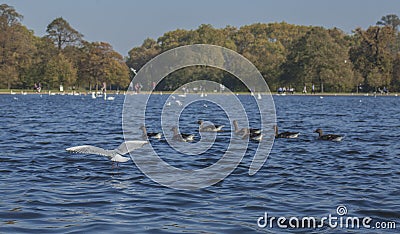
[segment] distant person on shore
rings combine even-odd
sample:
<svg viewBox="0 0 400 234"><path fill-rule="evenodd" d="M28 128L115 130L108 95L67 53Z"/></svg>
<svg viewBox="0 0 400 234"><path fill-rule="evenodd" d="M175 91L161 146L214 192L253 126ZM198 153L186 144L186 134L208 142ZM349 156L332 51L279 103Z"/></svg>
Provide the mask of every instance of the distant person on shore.
<svg viewBox="0 0 400 234"><path fill-rule="evenodd" d="M142 85L140 83L136 83L135 86L136 93L140 93L141 89L142 89Z"/></svg>
<svg viewBox="0 0 400 234"><path fill-rule="evenodd" d="M38 84L35 83L34 86L34 90L38 93L42 92L41 91L41 84L40 83Z"/></svg>
<svg viewBox="0 0 400 234"><path fill-rule="evenodd" d="M310 93L315 94L315 86L316 85L312 84L312 92Z"/></svg>
<svg viewBox="0 0 400 234"><path fill-rule="evenodd" d="M387 94L389 93L388 89L385 87L384 86L383 91L386 95Z"/></svg>
<svg viewBox="0 0 400 234"><path fill-rule="evenodd" d="M302 93L303 92L305 95L307 92L307 87L305 83L304 86Z"/></svg>
<svg viewBox="0 0 400 234"><path fill-rule="evenodd" d="M101 91L103 94L106 93L106 82L103 82L103 87L102 85Z"/></svg>

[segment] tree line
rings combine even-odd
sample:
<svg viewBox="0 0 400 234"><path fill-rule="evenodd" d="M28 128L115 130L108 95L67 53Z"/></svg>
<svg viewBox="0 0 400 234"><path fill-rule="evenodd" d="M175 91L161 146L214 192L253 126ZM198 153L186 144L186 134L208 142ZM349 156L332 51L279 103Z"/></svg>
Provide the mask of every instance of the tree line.
<svg viewBox="0 0 400 234"><path fill-rule="evenodd" d="M0 4L0 88L20 88L27 89L39 85L44 88L51 89L57 88L61 85L67 88L80 88L97 89L105 83L112 89L125 88L130 84L130 74L124 58L120 54L113 50L112 46L105 42L90 42L83 40L83 35L77 31L64 19L60 17L53 20L47 27L45 36L41 37L35 36L33 32L20 23L23 18L13 7L6 4Z"/></svg>
<svg viewBox="0 0 400 234"><path fill-rule="evenodd" d="M297 91L302 90L304 85L316 84L317 91L340 92L375 91L384 87L392 91L400 91L400 35L398 30L400 19L394 14L382 17L376 24L366 29L356 28L350 35L337 28L326 29L322 27L295 25L284 22L278 23L258 23L237 28L232 26L218 29L208 24L204 24L193 30L179 29L165 33L157 39L148 38L143 41L142 45L131 49L126 59L114 50L111 45L105 42L89 42L84 40L82 34L76 30L63 18L55 18L47 27L45 36L38 37L21 23L23 17L11 5L0 4L0 88L29 88L40 83L43 88L56 88L60 85L70 88L98 89L105 82L109 89L127 89L131 79L129 67L138 70L151 59L163 52L183 45L200 44L211 44L225 47L235 51L247 58L257 67L273 91L281 87L293 88ZM190 67L172 73L156 87L160 90L173 90L189 81L206 79L221 83L235 91L245 91L245 86L229 73L216 69L200 67Z"/></svg>
<svg viewBox="0 0 400 234"><path fill-rule="evenodd" d="M195 44L210 44L222 46L236 51L248 59L258 68L273 92L280 87L293 88L298 91L302 90L305 85L310 87L313 83L318 91L341 92L376 91L385 88L394 91L400 91L400 35L398 31L400 20L396 15L386 15L377 24L366 29L357 28L350 35L337 28L327 29L321 27L294 25L283 22L279 23L258 23L237 28L230 26L221 29L217 29L207 24L200 25L196 30L187 30L179 29L168 32L156 40L147 37L141 46L130 49L127 61L128 66L140 68L152 58L165 51L179 46ZM205 69L194 67L172 73L160 85L162 89L174 89L190 80L210 79L217 82L221 82L230 89L240 91L245 88L236 79L229 74L213 69Z"/></svg>

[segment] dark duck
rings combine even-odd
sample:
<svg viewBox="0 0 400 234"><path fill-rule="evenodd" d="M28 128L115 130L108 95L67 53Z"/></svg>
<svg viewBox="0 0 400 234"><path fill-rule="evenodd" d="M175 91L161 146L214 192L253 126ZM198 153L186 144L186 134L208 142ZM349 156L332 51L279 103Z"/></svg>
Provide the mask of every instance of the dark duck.
<svg viewBox="0 0 400 234"><path fill-rule="evenodd" d="M161 139L162 135L162 133L147 132L147 131L144 125L143 125L138 129L141 129L143 132L142 137L143 139L150 138L157 139Z"/></svg>
<svg viewBox="0 0 400 234"><path fill-rule="evenodd" d="M248 132L252 134L261 134L261 130L260 129L248 128L249 129L245 128L241 128L241 130L238 125L238 121L237 120L233 120L234 132L236 133L234 134L241 135L248 133Z"/></svg>
<svg viewBox="0 0 400 234"><path fill-rule="evenodd" d="M319 128L315 130L315 133L318 133L319 135L318 139L328 141L341 141L343 138L344 137L340 135L330 134L325 134L324 136L322 129Z"/></svg>
<svg viewBox="0 0 400 234"><path fill-rule="evenodd" d="M199 124L199 131L202 132L218 132L222 131L222 127L223 129L224 125L205 125L203 120L199 120L197 123Z"/></svg>
<svg viewBox="0 0 400 234"><path fill-rule="evenodd" d="M260 142L262 140L263 136L263 134L261 133L251 132L250 129L246 129L245 127L244 131L244 135L243 133L242 138L243 139L249 138L251 140Z"/></svg>
<svg viewBox="0 0 400 234"><path fill-rule="evenodd" d="M283 132L279 133L278 130L278 126L276 125L274 126L275 132L275 137L278 138L297 138L299 134L299 132Z"/></svg>
<svg viewBox="0 0 400 234"><path fill-rule="evenodd" d="M186 134L180 133L179 134L178 129L175 125L171 130L172 130L174 134L172 139L178 141L184 142L193 141L194 139L194 135L192 134Z"/></svg>

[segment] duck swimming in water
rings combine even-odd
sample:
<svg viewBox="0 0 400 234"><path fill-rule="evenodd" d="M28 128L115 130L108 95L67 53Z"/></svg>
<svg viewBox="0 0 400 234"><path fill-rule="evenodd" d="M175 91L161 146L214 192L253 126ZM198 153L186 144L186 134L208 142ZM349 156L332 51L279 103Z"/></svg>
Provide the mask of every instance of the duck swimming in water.
<svg viewBox="0 0 400 234"><path fill-rule="evenodd" d="M324 135L322 129L319 128L314 131L315 133L319 133L319 138L317 138L321 140L332 141L341 141L343 138L343 136L332 134L328 134Z"/></svg>
<svg viewBox="0 0 400 234"><path fill-rule="evenodd" d="M193 141L194 139L194 135L192 134L185 134L181 133L181 135L178 131L178 128L175 126L171 129L174 133L173 138L171 139L178 141L184 142Z"/></svg>
<svg viewBox="0 0 400 234"><path fill-rule="evenodd" d="M276 125L274 125L275 133L275 137L278 138L297 138L299 134L299 132L286 132L278 133L278 126Z"/></svg>
<svg viewBox="0 0 400 234"><path fill-rule="evenodd" d="M143 131L142 138L145 139L150 138L157 139L161 139L162 135L162 133L158 133L148 132L147 131L144 125L142 125L139 129Z"/></svg>
<svg viewBox="0 0 400 234"><path fill-rule="evenodd" d="M237 120L233 120L233 122L234 130L235 134L240 135L246 134L248 129L251 134L261 134L261 130L259 129L249 128L245 128L239 129L238 123Z"/></svg>
<svg viewBox="0 0 400 234"><path fill-rule="evenodd" d="M251 140L260 142L262 140L263 136L263 135L264 134L260 133L251 132L250 129L248 129L244 128L244 134L242 135L242 139L250 138L249 139Z"/></svg>
<svg viewBox="0 0 400 234"><path fill-rule="evenodd" d="M201 126L199 126L199 131L202 132L218 132L222 131L222 127L223 129L224 125L204 125L204 121L203 120L199 120L197 123Z"/></svg>

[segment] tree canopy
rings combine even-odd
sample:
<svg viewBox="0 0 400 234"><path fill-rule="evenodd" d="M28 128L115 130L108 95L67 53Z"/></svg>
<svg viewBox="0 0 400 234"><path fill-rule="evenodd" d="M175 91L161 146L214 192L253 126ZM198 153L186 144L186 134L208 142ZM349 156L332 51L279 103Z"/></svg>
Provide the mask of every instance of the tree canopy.
<svg viewBox="0 0 400 234"><path fill-rule="evenodd" d="M374 91L381 87L386 87L392 90L400 90L400 35L398 30L400 19L394 14L383 16L376 24L365 29L357 28L349 35L337 28L326 29L322 27L295 25L284 22L276 23L257 23L240 27L228 26L219 29L205 23L193 30L179 29L163 33L158 39L146 38L141 45L133 48L128 53L128 57L124 58L106 42L88 42L83 39L83 35L75 29L61 16L48 24L45 37L38 37L21 23L23 17L10 5L0 4L0 88L30 88L38 82L45 88L57 88L60 84L71 89L75 88L96 89L105 82L111 89L126 89L131 81L129 67L139 70L151 59L163 52L183 45L202 44L211 44L225 47L235 51L247 58L257 67L272 90L282 87L293 87L299 92L304 85L316 84L317 91L340 92L354 92L361 85L364 91ZM240 81L227 72L202 66L183 68L169 75L156 89L172 90L190 81L205 79L220 82L234 91L241 91L245 88ZM217 59L220 64L226 62L222 53ZM150 77L147 83L151 83Z"/></svg>
<svg viewBox="0 0 400 234"><path fill-rule="evenodd" d="M141 46L133 48L129 53L127 64L138 69L152 58L165 51L179 46L203 43L218 45L232 49L249 59L259 70L273 91L280 87L292 87L299 91L305 85L315 84L318 91L341 92L357 91L360 84L364 91L374 91L385 86L393 90L399 90L399 69L400 38L396 15L383 16L376 26L371 26L365 30L358 27L350 36L337 28L327 29L321 27L292 25L284 22L278 23L258 23L237 28L230 26L217 30L210 25L201 25L195 30L178 29L173 31L167 32L156 40L147 38ZM198 67L188 68L184 71L178 71L168 77L170 81L162 83L162 88L166 89L180 86L189 80L206 79L211 79L215 81L223 81L225 85L235 90L244 88L228 74L213 69L201 72Z"/></svg>
<svg viewBox="0 0 400 234"><path fill-rule="evenodd" d="M46 33L47 32L48 33L47 37L51 39L56 45L59 50L60 50L67 45L74 45L77 43L81 42L83 35L70 26L68 22L61 17L59 17L52 21L47 27Z"/></svg>
<svg viewBox="0 0 400 234"><path fill-rule="evenodd" d="M87 42L83 39L83 35L71 26L66 20L61 17L54 19L47 27L47 34L43 37L38 37L20 23L23 18L13 7L3 4L0 7L0 88L30 88L39 83L45 88L51 89L57 88L61 85L71 88L76 87L87 88L98 87L100 83L106 82L109 87L118 89L128 87L130 79L129 71L124 59L121 55L114 51L111 45L105 42Z"/></svg>
<svg viewBox="0 0 400 234"><path fill-rule="evenodd" d="M392 27L393 30L398 30L398 28L400 25L400 20L398 16L394 14L388 14L390 15L383 16L380 21L377 22L377 25L385 26L389 26Z"/></svg>
<svg viewBox="0 0 400 234"><path fill-rule="evenodd" d="M271 89L275 90L279 87L292 87L300 91L304 85L315 84L319 91L342 92L356 91L361 83L364 91L374 91L379 87L385 86L397 90L400 71L395 70L399 68L400 38L399 34L396 30L396 16L386 16L382 18L380 26L371 26L365 30L359 28L354 30L354 34L349 35L337 28L327 29L320 27L292 25L284 22L264 24L258 23L237 28L230 26L217 30L210 25L201 25L195 30L178 29L173 31L167 32L156 40L149 38L145 40L141 46L133 48L129 53L127 64L136 68L140 68L152 58L165 51L179 46L202 43L218 45L232 49L246 57L257 67L268 83ZM206 79L212 79L216 81L223 81L225 85L235 90L244 88L228 74L212 69L202 71L198 67L188 68L184 71L178 71L168 77L168 82L163 82L160 88L165 89L178 87L189 80Z"/></svg>

